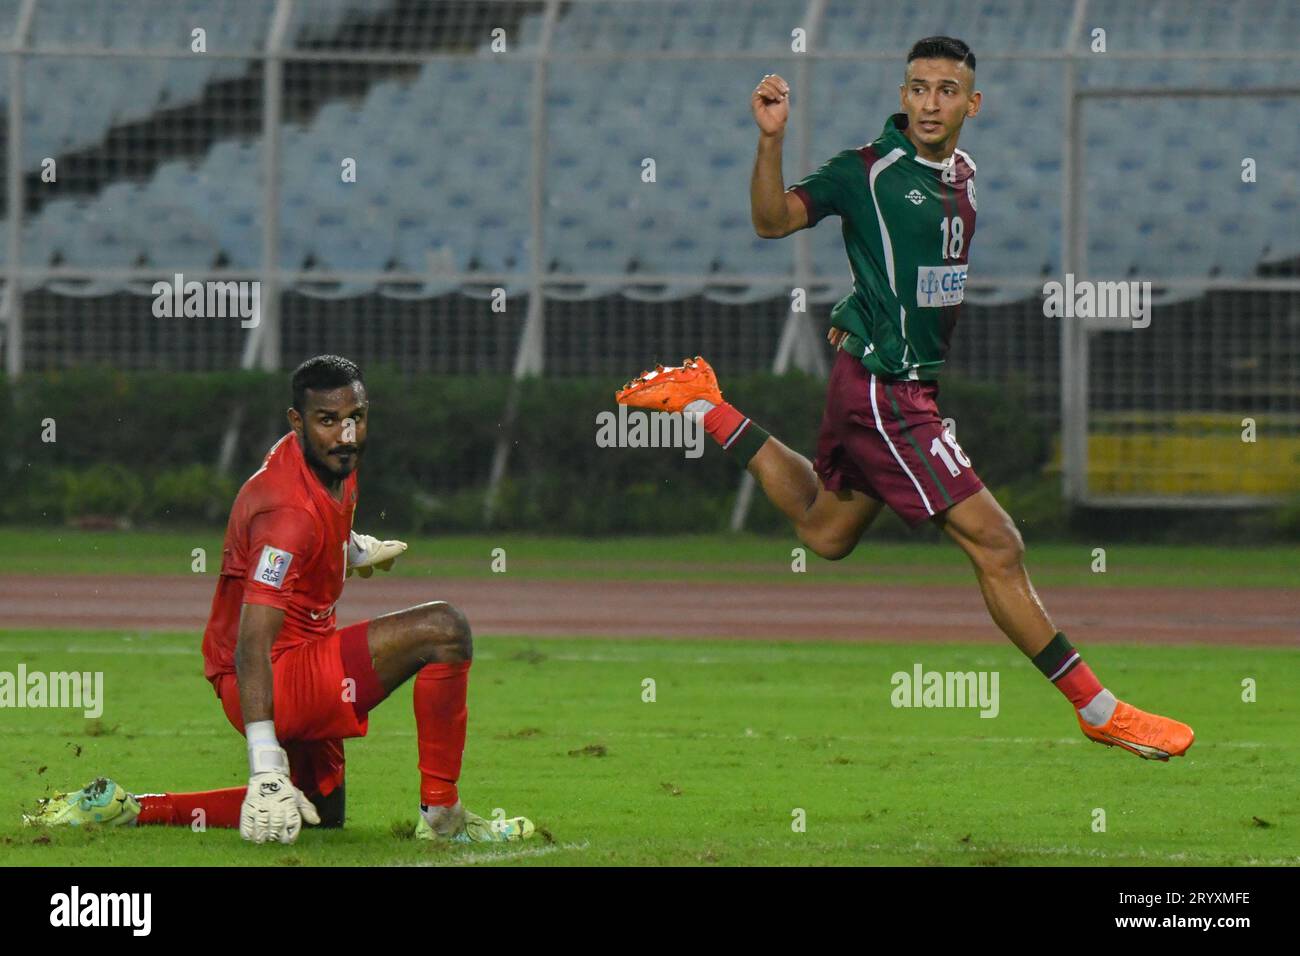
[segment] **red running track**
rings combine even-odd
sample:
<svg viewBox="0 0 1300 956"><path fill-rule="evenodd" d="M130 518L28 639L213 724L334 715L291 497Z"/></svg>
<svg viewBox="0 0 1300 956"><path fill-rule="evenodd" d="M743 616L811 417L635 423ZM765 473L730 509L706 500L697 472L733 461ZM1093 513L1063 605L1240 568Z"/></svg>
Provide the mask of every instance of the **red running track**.
<svg viewBox="0 0 1300 956"><path fill-rule="evenodd" d="M342 625L438 598L450 601L465 611L476 634L548 637L580 636L863 641L995 641L1004 639L988 616L976 586L879 585L801 581L779 584L729 584L721 582L522 580L503 575L487 579L449 579L439 582L379 577L347 582L337 618ZM1058 588L1039 589L1054 623L1078 642L1192 643L1300 646L1300 596L1286 589ZM214 588L212 576L66 576L8 576L0 579L0 627L134 630L203 631Z"/></svg>

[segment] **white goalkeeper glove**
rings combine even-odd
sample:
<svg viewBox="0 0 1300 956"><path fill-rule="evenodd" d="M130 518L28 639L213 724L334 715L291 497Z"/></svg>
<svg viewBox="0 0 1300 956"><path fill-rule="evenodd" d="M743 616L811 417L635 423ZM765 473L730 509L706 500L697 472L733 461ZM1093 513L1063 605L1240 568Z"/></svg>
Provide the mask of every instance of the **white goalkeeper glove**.
<svg viewBox="0 0 1300 956"><path fill-rule="evenodd" d="M375 567L385 571L390 570L397 556L407 550L407 543L395 540L380 540L373 537L352 531L350 535L347 558L347 576L351 576L354 570L364 579L371 576Z"/></svg>
<svg viewBox="0 0 1300 956"><path fill-rule="evenodd" d="M276 740L272 721L258 721L247 726L250 772L250 780L241 810L240 833L242 838L259 844L267 842L294 843L301 831L303 821L315 825L321 822L314 805L290 782L288 757Z"/></svg>

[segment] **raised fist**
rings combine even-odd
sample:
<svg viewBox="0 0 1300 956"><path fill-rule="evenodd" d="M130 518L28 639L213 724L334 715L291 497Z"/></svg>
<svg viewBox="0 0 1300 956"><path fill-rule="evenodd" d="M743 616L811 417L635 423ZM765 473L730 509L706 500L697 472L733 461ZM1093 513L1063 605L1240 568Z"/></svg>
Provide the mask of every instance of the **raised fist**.
<svg viewBox="0 0 1300 956"><path fill-rule="evenodd" d="M756 123L764 135L783 135L789 114L789 100L790 88L788 83L777 74L769 74L764 76L754 91L751 98L751 107Z"/></svg>

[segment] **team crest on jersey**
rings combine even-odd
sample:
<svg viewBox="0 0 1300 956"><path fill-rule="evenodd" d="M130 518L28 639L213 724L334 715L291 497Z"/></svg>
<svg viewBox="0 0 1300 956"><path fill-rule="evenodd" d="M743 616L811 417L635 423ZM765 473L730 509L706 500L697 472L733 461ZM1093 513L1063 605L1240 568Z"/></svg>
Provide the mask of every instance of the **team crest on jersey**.
<svg viewBox="0 0 1300 956"><path fill-rule="evenodd" d="M278 589L282 585L288 568L293 558L292 554L267 545L263 549L262 553L253 575L253 580Z"/></svg>
<svg viewBox="0 0 1300 956"><path fill-rule="evenodd" d="M937 308L960 304L964 299L964 289L967 277L967 265L951 265L949 266L922 266L918 268L917 287L917 306L923 308Z"/></svg>
<svg viewBox="0 0 1300 956"><path fill-rule="evenodd" d="M977 211L975 183L973 178L967 180L967 191L970 204L973 211Z"/></svg>
<svg viewBox="0 0 1300 956"><path fill-rule="evenodd" d="M911 191L905 194L905 198L912 202L915 205L919 205L923 202L925 198L924 194L914 187Z"/></svg>

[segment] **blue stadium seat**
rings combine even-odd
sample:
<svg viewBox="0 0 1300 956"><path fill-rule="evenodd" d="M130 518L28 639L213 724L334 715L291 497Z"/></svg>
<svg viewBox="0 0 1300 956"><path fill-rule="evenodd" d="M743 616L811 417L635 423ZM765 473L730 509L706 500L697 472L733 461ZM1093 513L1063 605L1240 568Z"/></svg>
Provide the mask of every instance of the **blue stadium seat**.
<svg viewBox="0 0 1300 956"><path fill-rule="evenodd" d="M91 213L91 204L79 198L57 198L46 204L35 218L25 222L23 232L23 245L24 263L33 266L51 266L67 264L70 248L77 237L86 233L88 220ZM34 279L25 281L24 290L37 288L44 284L42 280Z"/></svg>
<svg viewBox="0 0 1300 956"><path fill-rule="evenodd" d="M382 272L388 269L394 250L394 235L389 225L378 217L367 217L356 208L342 203L316 206L309 215L306 236L301 237L301 246L313 264L312 271L335 272ZM334 282L302 282L297 289L304 294L320 298L344 298L373 292L378 279L349 278Z"/></svg>
<svg viewBox="0 0 1300 956"><path fill-rule="evenodd" d="M510 296L522 293L528 289L526 274L530 267L526 232L520 228L519 219L509 207L479 206L470 222L473 239L472 264L475 270L496 277L484 279L482 283L467 285L465 291L473 297L491 297L493 288L502 287ZM517 273L512 277L500 278L502 273Z"/></svg>
<svg viewBox="0 0 1300 956"><path fill-rule="evenodd" d="M793 245L789 242L761 238L754 235L748 214L724 213L717 222L718 228L724 237L719 249L721 272L752 277L742 286L711 287L706 294L711 300L733 304L753 302L788 293L793 284Z"/></svg>
<svg viewBox="0 0 1300 956"><path fill-rule="evenodd" d="M138 209L134 216L143 228L145 241L145 256L148 263L167 269L202 272L213 266L220 252L220 246L216 236L209 225L191 209L150 200Z"/></svg>
<svg viewBox="0 0 1300 956"><path fill-rule="evenodd" d="M135 183L119 183L107 188L101 196L101 201L87 209L87 214L81 228L69 235L63 249L65 265L89 269L128 269L140 265L146 258L147 246L145 226L132 214L142 206L140 189ZM128 287L128 280L121 278L105 278L91 281L68 280L64 279L50 281L47 286L56 293L77 296L100 296Z"/></svg>
<svg viewBox="0 0 1300 956"><path fill-rule="evenodd" d="M689 211L684 214L665 213L643 217L636 223L630 237L634 250L634 258L638 273L686 276L708 272L718 255L716 234L692 230L693 215ZM654 286L627 286L623 292L630 298L645 301L664 301L698 294L705 286L706 278L682 278Z"/></svg>
<svg viewBox="0 0 1300 956"><path fill-rule="evenodd" d="M107 45L112 35L113 10L109 5L88 0L57 0L56 3L36 4L31 24L30 41L36 47L68 46L77 47L94 47Z"/></svg>
<svg viewBox="0 0 1300 956"><path fill-rule="evenodd" d="M232 199L220 208L220 212L215 221L216 238L220 252L231 269L260 270L263 258L263 226L260 203Z"/></svg>
<svg viewBox="0 0 1300 956"><path fill-rule="evenodd" d="M434 59L409 78L380 80L362 96L329 102L314 115L285 125L281 138L282 263L286 268L395 269L421 278L413 284L380 283L383 295L426 296L447 291L446 273L518 274L528 268L531 63L486 58ZM632 290L634 296L663 299L707 290L720 301L750 301L789 290L795 243L758 240L749 224L746 187L755 138L746 100L759 68L741 58L566 62L562 55L549 69L544 211L549 277L595 273L702 272L711 277ZM1283 160L1299 143L1286 100L1090 100L1083 111L1088 270L1117 276L1248 275L1260 264L1300 255L1296 178ZM1063 120L1060 63L988 57L978 72L987 99L962 143L980 162L980 226L972 251L972 277L1059 275ZM50 202L39 216L38 261L68 255L161 262L170 248L197 264L212 254L241 269L261 264L262 147L255 139L219 141L199 164L165 163L130 199L149 234L132 237L111 206L125 195L109 188L75 208ZM144 61L65 60L36 56L27 76L59 92L27 104L24 166L101 137L109 126L197 96L213 78L248 69L248 61L187 59ZM805 0L769 0L733 5L680 2L667 5L577 3L565 9L554 37L559 50L789 51L789 30L804 17ZM1072 4L1063 0L948 0L922 9L830 0L820 42L839 50L894 50L960 15L977 50L1048 49L1062 40ZM1116 51L1235 45L1286 48L1276 35L1298 25L1295 4L1266 0L1246 15L1230 4L1212 4L1190 19L1163 2L1142 19L1129 0L1094 0L1089 17L1107 24ZM813 110L813 162L872 139L895 102L901 63L844 59L814 64L811 90L796 89L796 107ZM103 42L160 48L184 41L201 0L117 7L77 0L85 21L67 24L37 4L37 43ZM1288 81L1292 62L1084 58L1080 76L1087 85L1211 83L1224 86ZM848 290L849 279L836 219L810 235L818 297ZM315 19L298 3L290 34L323 37L350 15L391 8L391 0L321 0ZM271 0L258 0L210 31L210 48L250 49L264 32ZM541 15L534 11L521 18L515 49L540 37ZM568 292L589 297L619 288L612 280L578 284ZM1260 162L1259 182L1240 184L1242 154ZM374 284L316 287L316 294L357 294ZM111 255L86 248L91 233L121 246ZM340 160L357 158L358 182L340 182ZM785 157L787 180L802 176L790 138ZM641 160L656 159L657 183L641 183ZM718 275L750 275L742 286L717 286ZM80 214L79 236L64 237Z"/></svg>
<svg viewBox="0 0 1300 956"><path fill-rule="evenodd" d="M395 271L420 276L416 282L400 282L395 280L380 285L379 291L385 296L402 299L422 299L444 294L458 288L458 280L442 278L444 274L468 272L475 237L473 227L467 223L443 223L432 229L425 216L412 212L400 214L396 224L394 251Z"/></svg>
<svg viewBox="0 0 1300 956"><path fill-rule="evenodd" d="M548 220L546 232L548 254L551 258L548 279L562 280L567 275L597 274L615 276L627 272L631 256L626 230L615 227L606 219L597 219L579 208L562 212ZM555 297L569 299L588 299L598 297L619 289L620 283L616 277L605 280L578 279L561 287L552 286Z"/></svg>

